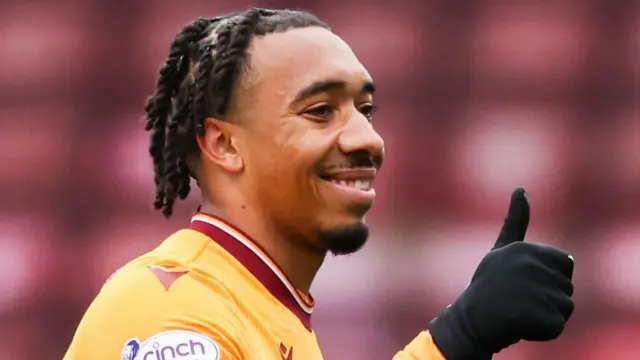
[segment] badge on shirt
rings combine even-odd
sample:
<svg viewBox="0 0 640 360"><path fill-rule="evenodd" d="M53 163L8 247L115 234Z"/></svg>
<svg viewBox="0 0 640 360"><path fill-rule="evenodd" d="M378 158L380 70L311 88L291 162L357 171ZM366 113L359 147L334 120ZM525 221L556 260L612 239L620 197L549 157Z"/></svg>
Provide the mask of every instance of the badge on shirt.
<svg viewBox="0 0 640 360"><path fill-rule="evenodd" d="M220 360L220 351L219 347L213 340L206 336L195 332L183 330L171 330L154 335L142 342L137 339L130 339L125 345L121 353L121 360L164 360L169 359L192 360Z"/></svg>
<svg viewBox="0 0 640 360"><path fill-rule="evenodd" d="M137 357L136 356L139 351L140 345L139 341L136 339L130 339L125 345L121 353L121 360L133 360Z"/></svg>

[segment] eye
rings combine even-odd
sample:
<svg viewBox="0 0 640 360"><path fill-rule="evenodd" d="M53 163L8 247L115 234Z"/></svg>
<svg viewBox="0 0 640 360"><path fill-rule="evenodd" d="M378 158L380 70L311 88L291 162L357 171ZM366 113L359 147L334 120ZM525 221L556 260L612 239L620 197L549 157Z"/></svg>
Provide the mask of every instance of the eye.
<svg viewBox="0 0 640 360"><path fill-rule="evenodd" d="M373 116L377 110L376 106L370 103L365 103L358 107L358 109L367 119L371 120Z"/></svg>
<svg viewBox="0 0 640 360"><path fill-rule="evenodd" d="M316 120L329 120L332 116L334 112L333 108L329 105L328 104L325 104L321 105L315 106L304 111L304 114L308 115L312 117Z"/></svg>

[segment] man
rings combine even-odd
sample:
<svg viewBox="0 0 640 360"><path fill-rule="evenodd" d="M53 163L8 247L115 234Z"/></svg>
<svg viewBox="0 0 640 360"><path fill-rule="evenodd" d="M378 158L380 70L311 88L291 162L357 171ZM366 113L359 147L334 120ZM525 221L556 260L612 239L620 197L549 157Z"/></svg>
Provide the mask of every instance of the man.
<svg viewBox="0 0 640 360"><path fill-rule="evenodd" d="M372 125L374 82L348 45L312 14L297 11L252 9L245 12L197 20L181 31L171 46L169 57L160 72L157 87L146 108L155 173L156 206L169 218L175 199L187 197L192 176L201 189L202 205L188 229L177 231L154 250L125 265L107 282L82 319L65 359L114 359L120 354L122 360L209 359L295 359L314 360L323 359L309 320L314 306L308 289L327 252L339 255L357 252L365 243L369 232L364 217L376 196L372 186L384 155L383 141ZM558 337L573 310L571 277L574 261L560 250L522 242L529 219L529 206L523 190L514 192L509 213L494 249L484 258L467 290L393 359L490 359L494 353L523 339L544 341Z"/></svg>

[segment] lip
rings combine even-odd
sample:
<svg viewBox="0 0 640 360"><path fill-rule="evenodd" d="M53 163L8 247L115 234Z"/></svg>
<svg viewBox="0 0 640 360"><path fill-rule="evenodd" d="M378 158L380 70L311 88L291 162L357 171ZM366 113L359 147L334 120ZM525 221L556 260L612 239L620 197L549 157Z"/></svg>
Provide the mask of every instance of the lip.
<svg viewBox="0 0 640 360"><path fill-rule="evenodd" d="M376 195L373 185L373 181L378 171L374 168L351 169L331 172L322 175L321 178L325 184L331 187L333 191L335 191L350 202L357 204L361 204L369 206L373 203ZM350 181L361 180L366 180L371 182L371 187L365 191L349 186L341 185L330 180Z"/></svg>
<svg viewBox="0 0 640 360"><path fill-rule="evenodd" d="M365 191L349 186L342 185L323 179L323 183L330 187L342 197L346 198L350 202L357 204L369 205L370 206L373 202L376 195L375 190L371 188Z"/></svg>
<svg viewBox="0 0 640 360"><path fill-rule="evenodd" d="M321 176L322 179L327 181L336 180L352 181L359 180L367 180L373 182L377 174L377 168L358 168L356 169L347 169L343 170L324 173Z"/></svg>

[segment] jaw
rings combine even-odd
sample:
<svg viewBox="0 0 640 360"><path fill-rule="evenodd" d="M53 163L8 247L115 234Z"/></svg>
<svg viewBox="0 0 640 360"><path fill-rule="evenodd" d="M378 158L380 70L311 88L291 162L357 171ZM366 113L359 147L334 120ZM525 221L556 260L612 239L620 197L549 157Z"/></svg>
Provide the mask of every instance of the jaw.
<svg viewBox="0 0 640 360"><path fill-rule="evenodd" d="M369 230L364 221L359 221L351 224L329 227L320 230L318 234L321 242L326 250L334 255L346 255L354 253L361 249L365 244L368 238Z"/></svg>

